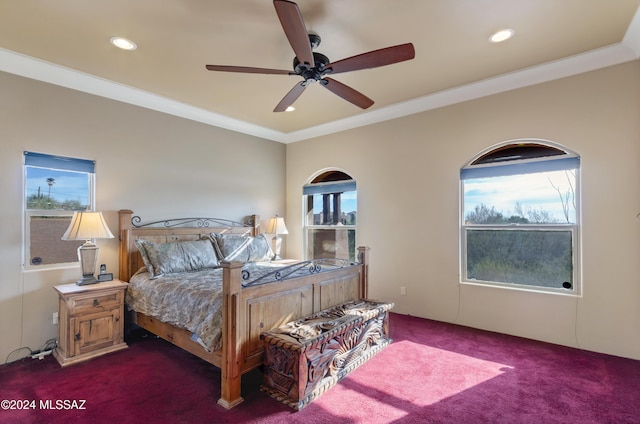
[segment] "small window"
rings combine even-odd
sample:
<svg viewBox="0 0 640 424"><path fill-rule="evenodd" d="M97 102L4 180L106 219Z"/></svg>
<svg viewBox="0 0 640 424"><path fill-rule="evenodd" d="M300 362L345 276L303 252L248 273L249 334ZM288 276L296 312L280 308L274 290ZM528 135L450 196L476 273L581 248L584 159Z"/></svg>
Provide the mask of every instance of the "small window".
<svg viewBox="0 0 640 424"><path fill-rule="evenodd" d="M555 292L578 293L579 179L579 156L557 146L532 141L528 142L509 143L479 155L461 170L462 207L461 211L462 281L468 283L490 284Z"/></svg>
<svg viewBox="0 0 640 424"><path fill-rule="evenodd" d="M94 161L63 157L25 151L24 159L25 185L25 258L26 268L34 269L78 262L77 249L83 242L60 240L70 223L74 211L93 210L94 174Z"/></svg>
<svg viewBox="0 0 640 424"><path fill-rule="evenodd" d="M356 260L356 225L357 215L356 208L357 200L356 183L349 175L339 171L327 171L315 178L308 184L303 187L303 196L305 200L305 233L306 255L307 259L334 258Z"/></svg>

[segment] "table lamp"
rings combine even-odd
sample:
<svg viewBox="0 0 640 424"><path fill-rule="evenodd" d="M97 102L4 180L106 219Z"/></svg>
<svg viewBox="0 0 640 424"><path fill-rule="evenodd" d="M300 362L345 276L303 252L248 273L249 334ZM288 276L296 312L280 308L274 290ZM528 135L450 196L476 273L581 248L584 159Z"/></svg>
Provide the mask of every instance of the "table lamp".
<svg viewBox="0 0 640 424"><path fill-rule="evenodd" d="M101 212L88 212L74 212L70 225L62 237L62 240L85 240L87 241L78 248L78 255L81 267L82 274L82 278L75 283L78 285L86 285L98 283L94 275L96 270L97 258L99 249L92 241L93 239L114 238L108 227Z"/></svg>
<svg viewBox="0 0 640 424"><path fill-rule="evenodd" d="M266 234L274 234L274 237L272 239L272 248L274 255L273 260L277 260L281 259L280 254L281 243L282 237L280 237L280 234L289 234L287 229L283 218L276 215L270 219Z"/></svg>

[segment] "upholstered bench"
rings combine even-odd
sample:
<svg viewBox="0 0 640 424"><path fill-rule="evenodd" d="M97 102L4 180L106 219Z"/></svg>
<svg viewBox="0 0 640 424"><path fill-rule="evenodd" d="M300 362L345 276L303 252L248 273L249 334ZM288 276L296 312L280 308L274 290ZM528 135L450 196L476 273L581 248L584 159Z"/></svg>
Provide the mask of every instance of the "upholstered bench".
<svg viewBox="0 0 640 424"><path fill-rule="evenodd" d="M363 300L350 302L324 310L318 313L289 323L261 334L261 338L265 343L264 366L264 383L260 388L271 396L295 409L300 410L390 343L389 332L389 311L394 304Z"/></svg>

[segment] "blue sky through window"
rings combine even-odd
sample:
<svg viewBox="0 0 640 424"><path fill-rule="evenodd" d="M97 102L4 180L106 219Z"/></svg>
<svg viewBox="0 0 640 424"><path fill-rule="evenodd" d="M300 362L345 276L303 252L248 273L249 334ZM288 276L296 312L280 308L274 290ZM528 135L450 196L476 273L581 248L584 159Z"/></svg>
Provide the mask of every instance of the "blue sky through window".
<svg viewBox="0 0 640 424"><path fill-rule="evenodd" d="M506 217L518 214L517 205L520 204L525 216L528 210L549 212L558 223L567 223L562 203L568 203L568 217L569 223L575 223L576 219L575 198L575 170L569 171L553 171L528 174L464 180L464 213L465 217L479 205L484 204L489 208L494 207Z"/></svg>
<svg viewBox="0 0 640 424"><path fill-rule="evenodd" d="M50 190L51 199L61 202L68 200L78 201L83 205L88 205L89 201L88 197L89 191L89 181L88 174L81 172L65 171L43 168L28 166L26 174L26 198L39 192L43 197L48 197L49 193L49 186L47 182L47 178L54 178L54 183Z"/></svg>

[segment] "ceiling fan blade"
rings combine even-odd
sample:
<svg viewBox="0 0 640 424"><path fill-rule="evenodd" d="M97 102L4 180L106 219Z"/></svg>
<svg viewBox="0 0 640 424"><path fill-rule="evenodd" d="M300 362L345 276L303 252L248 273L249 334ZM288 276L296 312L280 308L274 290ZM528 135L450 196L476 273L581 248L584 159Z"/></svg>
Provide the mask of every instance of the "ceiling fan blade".
<svg viewBox="0 0 640 424"><path fill-rule="evenodd" d="M274 6L284 31L294 52L300 63L308 63L312 69L315 65L311 45L304 21L300 11L296 3L285 0L274 0Z"/></svg>
<svg viewBox="0 0 640 424"><path fill-rule="evenodd" d="M206 69L213 71L233 72L246 73L271 74L292 75L296 75L294 72L283 70L263 68L249 67L236 66L216 65L206 65Z"/></svg>
<svg viewBox="0 0 640 424"><path fill-rule="evenodd" d="M273 112L283 112L297 100L299 96L303 93L306 88L306 84L304 84L304 81L301 81L292 88L279 103L275 108Z"/></svg>
<svg viewBox="0 0 640 424"><path fill-rule="evenodd" d="M331 78L326 77L321 80L321 84L330 91L346 100L363 109L367 109L374 104L374 101L354 89Z"/></svg>
<svg viewBox="0 0 640 424"><path fill-rule="evenodd" d="M384 66L412 59L415 57L415 51L412 43L405 43L407 44L398 45L372 51L347 58L329 64L324 68L332 68L332 74Z"/></svg>

